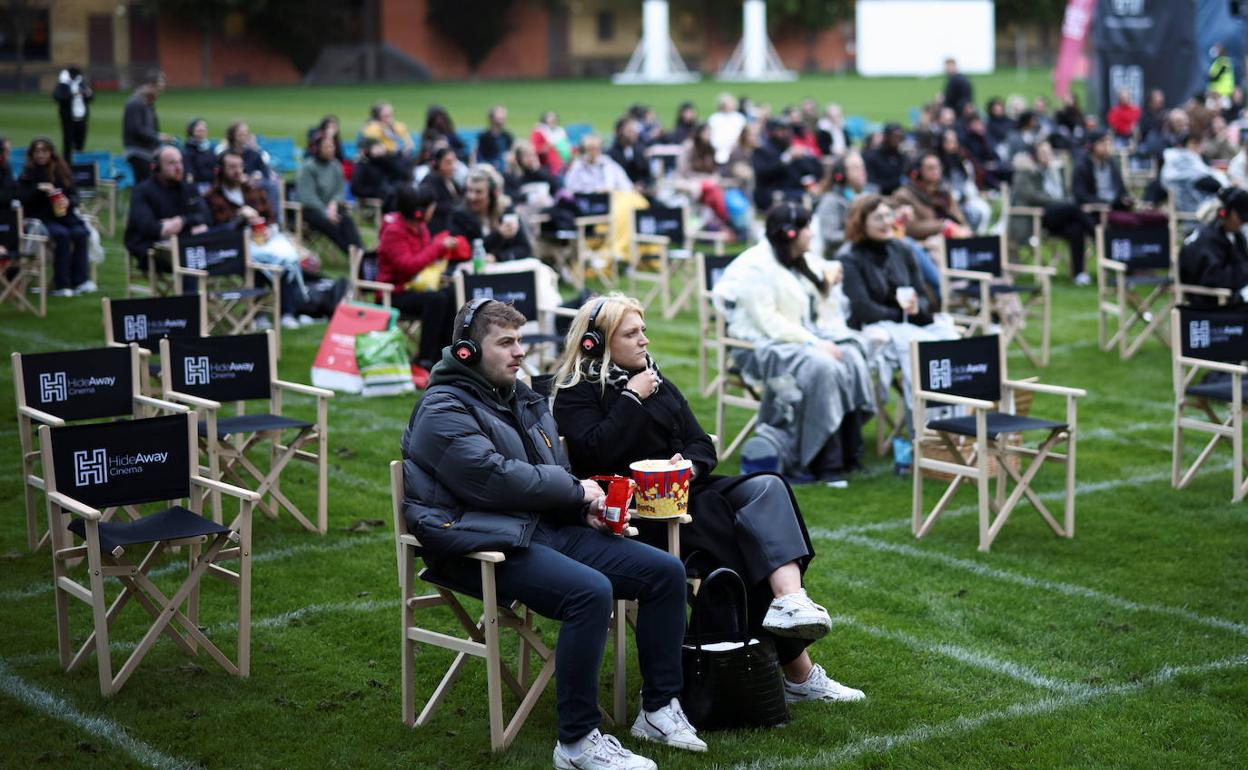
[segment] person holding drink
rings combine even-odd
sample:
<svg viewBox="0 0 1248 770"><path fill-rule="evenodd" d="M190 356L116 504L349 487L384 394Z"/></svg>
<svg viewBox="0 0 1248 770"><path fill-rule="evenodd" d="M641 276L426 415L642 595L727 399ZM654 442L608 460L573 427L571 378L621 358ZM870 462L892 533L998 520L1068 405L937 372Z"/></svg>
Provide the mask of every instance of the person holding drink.
<svg viewBox="0 0 1248 770"><path fill-rule="evenodd" d="M479 590L481 573L475 564L459 557L473 551L500 550L507 556L495 569L499 594L518 600L540 615L562 621L555 652L558 734L553 766L566 770L655 770L656 764L623 748L615 737L599 732L598 677L615 598L639 601L635 636L643 684L641 711L631 729L632 736L691 751L706 751L706 745L686 719L678 698L682 689L681 645L685 629L685 571L678 559L645 543L615 535L601 516L605 493L596 481L572 475L558 440L558 431L544 398L516 379L524 356L519 331L527 319L508 303L478 297L460 309L454 319L454 341L431 372L428 390L416 407L403 437L406 524L423 545L423 557L431 571Z"/></svg>
<svg viewBox="0 0 1248 770"><path fill-rule="evenodd" d="M811 700L846 701L863 699L863 693L832 680L821 666L813 663L805 648L829 632L832 623L826 610L810 599L802 585L802 576L815 555L799 508L782 476L768 473L729 477L712 475L717 463L716 450L675 384L663 377L648 352L644 312L640 301L615 293L586 302L572 322L564 352L554 378L554 415L565 440L573 470L578 475L612 474L625 477L639 461L667 460L672 467L691 465L693 477L687 490L692 522L681 528L682 558L698 552L715 567L727 566L738 572L747 584L750 634L772 638L785 676L785 692L788 702ZM642 540L664 548L666 528L636 518Z"/></svg>
<svg viewBox="0 0 1248 770"><path fill-rule="evenodd" d="M19 194L25 218L41 220L48 232L48 237L53 246L53 289L50 296L71 298L74 294L95 292L97 288L89 276L88 240L89 233L85 224L77 215L78 194L73 182L69 165L59 156L50 140L39 136L29 144L25 165L18 180Z"/></svg>

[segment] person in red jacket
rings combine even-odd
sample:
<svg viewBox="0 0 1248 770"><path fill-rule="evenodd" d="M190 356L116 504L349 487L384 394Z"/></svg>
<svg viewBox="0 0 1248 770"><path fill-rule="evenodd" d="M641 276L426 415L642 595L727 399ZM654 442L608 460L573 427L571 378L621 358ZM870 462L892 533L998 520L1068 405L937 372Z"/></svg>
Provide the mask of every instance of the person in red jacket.
<svg viewBox="0 0 1248 770"><path fill-rule="evenodd" d="M443 233L431 234L426 223L434 213L436 204L428 190L405 185L397 191L396 210L383 218L377 250L378 262L378 280L392 284L396 290L392 297L393 306L404 316L421 318L421 340L414 362L426 370L441 358L443 347L450 344L455 310L454 292L446 286L432 291L404 288L424 269L440 261L463 261L471 258L470 246L464 238Z"/></svg>
<svg viewBox="0 0 1248 770"><path fill-rule="evenodd" d="M1107 112L1106 121L1116 137L1127 140L1131 138L1141 115L1140 107L1132 102L1130 90L1123 88L1118 91L1116 104Z"/></svg>

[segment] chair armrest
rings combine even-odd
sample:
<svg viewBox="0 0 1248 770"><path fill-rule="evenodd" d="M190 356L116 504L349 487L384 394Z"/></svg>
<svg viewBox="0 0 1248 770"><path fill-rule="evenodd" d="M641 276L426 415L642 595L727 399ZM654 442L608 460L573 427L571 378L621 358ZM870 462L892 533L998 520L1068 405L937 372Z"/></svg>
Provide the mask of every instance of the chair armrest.
<svg viewBox="0 0 1248 770"><path fill-rule="evenodd" d="M1017 264L1006 264L1002 266L1005 271L1040 276L1042 275L1052 277L1056 275L1056 268L1048 266Z"/></svg>
<svg viewBox="0 0 1248 770"><path fill-rule="evenodd" d="M66 423L63 419L37 409L27 406L22 406L18 408L18 413L29 418L48 425L52 427L64 427Z"/></svg>
<svg viewBox="0 0 1248 770"><path fill-rule="evenodd" d="M177 401L192 406L212 410L219 410L222 406L220 402L170 390L164 394L165 398L172 401Z"/></svg>
<svg viewBox="0 0 1248 770"><path fill-rule="evenodd" d="M547 310L553 315L563 317L574 318L579 311L577 308L573 308L560 306L556 306Z"/></svg>
<svg viewBox="0 0 1248 770"><path fill-rule="evenodd" d="M282 202L281 208L285 211L298 211L302 209L302 202L297 201L286 200Z"/></svg>
<svg viewBox="0 0 1248 770"><path fill-rule="evenodd" d="M1028 206L1017 206L1011 205L1008 212L1012 215L1021 215L1028 216L1043 215L1044 209L1040 207Z"/></svg>
<svg viewBox="0 0 1248 770"><path fill-rule="evenodd" d="M373 281L358 279L353 283L357 289L364 290L371 290L388 294L392 294L395 290L393 285L385 282Z"/></svg>
<svg viewBox="0 0 1248 770"><path fill-rule="evenodd" d="M1103 203L1085 203L1080 206L1081 210L1087 213L1107 213L1111 210L1109 204Z"/></svg>
<svg viewBox="0 0 1248 770"><path fill-rule="evenodd" d="M970 280L980 282L993 282L997 278L990 273L982 271L970 271L951 269L946 269L944 272L946 276L957 279Z"/></svg>
<svg viewBox="0 0 1248 770"><path fill-rule="evenodd" d="M159 399L144 395L138 395L133 398L136 402L158 409L174 413L184 414L191 410L186 406Z"/></svg>
<svg viewBox="0 0 1248 770"><path fill-rule="evenodd" d="M54 491L46 491L48 501L83 518L98 521L102 518L102 513L98 510L82 503L62 493Z"/></svg>
<svg viewBox="0 0 1248 770"><path fill-rule="evenodd" d="M1106 269L1112 270L1116 272L1123 273L1127 272L1127 266L1123 263L1116 260L1106 258L1104 259L1098 260L1098 264Z"/></svg>
<svg viewBox="0 0 1248 770"><path fill-rule="evenodd" d="M950 394L923 391L916 393L915 397L947 404L959 406L963 406L974 409L989 410L994 408L993 402L981 399L977 399Z"/></svg>
<svg viewBox="0 0 1248 770"><path fill-rule="evenodd" d="M208 271L204 270L182 267L178 267L176 272L200 279L206 279L210 277ZM248 268L252 267L252 263L248 262Z"/></svg>
<svg viewBox="0 0 1248 770"><path fill-rule="evenodd" d="M593 225L607 225L611 223L611 216L601 215L596 215L592 216L586 216L573 218L576 228Z"/></svg>
<svg viewBox="0 0 1248 770"><path fill-rule="evenodd" d="M636 233L633 237L634 242L661 245L670 245L671 241L671 237L660 235L653 235Z"/></svg>
<svg viewBox="0 0 1248 770"><path fill-rule="evenodd" d="M252 491L227 483L214 480L198 475L191 476L191 482L208 490L224 493L244 501L255 503L261 499L260 495Z"/></svg>
<svg viewBox="0 0 1248 770"><path fill-rule="evenodd" d="M728 242L728 236L725 231L714 231L700 230L692 234L691 239L710 242Z"/></svg>
<svg viewBox="0 0 1248 770"><path fill-rule="evenodd" d="M313 386L278 379L273 381L273 386L289 391L305 395L314 396L322 398L330 398L334 396L334 392L330 390Z"/></svg>
<svg viewBox="0 0 1248 770"><path fill-rule="evenodd" d="M720 343L729 348L737 348L747 350L752 350L756 347L755 343L749 341L726 337L720 338Z"/></svg>
<svg viewBox="0 0 1248 770"><path fill-rule="evenodd" d="M1182 364L1195 366L1212 371L1223 372L1229 374L1237 374L1248 376L1248 366L1180 356L1177 359L1178 363Z"/></svg>
<svg viewBox="0 0 1248 770"><path fill-rule="evenodd" d="M1192 284L1181 284L1180 291L1185 294L1194 294L1204 296L1226 299L1230 299L1234 294L1233 290L1225 288L1209 287Z"/></svg>
<svg viewBox="0 0 1248 770"><path fill-rule="evenodd" d="M1063 386L1050 385L1037 382L1006 380L1001 384L1008 388L1046 394L1077 397L1076 398L1087 396L1087 391L1083 389Z"/></svg>
<svg viewBox="0 0 1248 770"><path fill-rule="evenodd" d="M506 558L502 552L494 551L483 551L465 554L466 558L472 559L483 562L498 563L504 562Z"/></svg>
<svg viewBox="0 0 1248 770"><path fill-rule="evenodd" d="M287 269L279 264L259 263L249 260L247 261L247 269L254 271L262 271L268 273L281 274Z"/></svg>

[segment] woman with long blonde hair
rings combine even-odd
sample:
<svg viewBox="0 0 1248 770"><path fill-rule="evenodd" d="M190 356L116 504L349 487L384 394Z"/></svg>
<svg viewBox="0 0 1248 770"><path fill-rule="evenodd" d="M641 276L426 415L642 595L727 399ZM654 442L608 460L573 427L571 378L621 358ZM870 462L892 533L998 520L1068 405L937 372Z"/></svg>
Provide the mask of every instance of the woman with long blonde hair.
<svg viewBox="0 0 1248 770"><path fill-rule="evenodd" d="M697 551L714 567L727 566L738 572L747 583L752 635L773 639L785 677L786 701L811 700L846 701L863 699L862 691L839 684L810 659L805 647L831 629L828 612L806 595L801 576L815 555L801 513L784 478L768 473L729 477L712 475L718 461L714 446L675 384L664 378L648 351L644 308L638 300L615 293L587 301L573 320L553 383L553 412L575 473L583 477L601 474L629 475L629 464L641 460L691 461L694 474L688 495L693 522L681 528L682 558ZM644 541L665 549L665 528L635 519Z"/></svg>

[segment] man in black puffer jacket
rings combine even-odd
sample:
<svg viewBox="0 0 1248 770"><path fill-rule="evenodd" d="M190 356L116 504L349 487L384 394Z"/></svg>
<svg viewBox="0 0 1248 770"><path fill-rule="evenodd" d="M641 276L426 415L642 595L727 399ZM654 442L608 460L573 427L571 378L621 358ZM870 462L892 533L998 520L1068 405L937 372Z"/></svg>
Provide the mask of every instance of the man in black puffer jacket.
<svg viewBox="0 0 1248 770"><path fill-rule="evenodd" d="M639 601L636 636L642 678L642 710L632 728L633 736L701 752L707 748L685 718L678 699L682 687L681 646L685 628L685 573L679 559L648 545L614 536L598 518L604 495L595 481L576 479L559 447L557 428L544 399L516 378L523 356L519 330L526 318L508 304L480 298L462 307L455 318L456 340L431 371L429 387L413 414L402 440L405 488L404 518L424 548L423 558L433 571L478 589L480 570L459 556L476 550L500 550L507 555L496 571L499 594L519 600L539 614L562 621L556 652L556 685L559 728L554 760L556 768L655 768L655 764L622 748L614 737L599 733L598 675L615 597Z"/></svg>
<svg viewBox="0 0 1248 770"><path fill-rule="evenodd" d="M1241 229L1248 220L1248 192L1236 187L1225 187L1218 194L1220 206L1216 220L1202 225L1190 234L1182 247L1179 258L1180 279L1182 283L1214 288L1223 288L1232 290L1231 305L1244 302L1244 290L1248 288L1248 244ZM1214 305L1217 301L1212 297L1192 295L1191 303L1197 305Z"/></svg>

